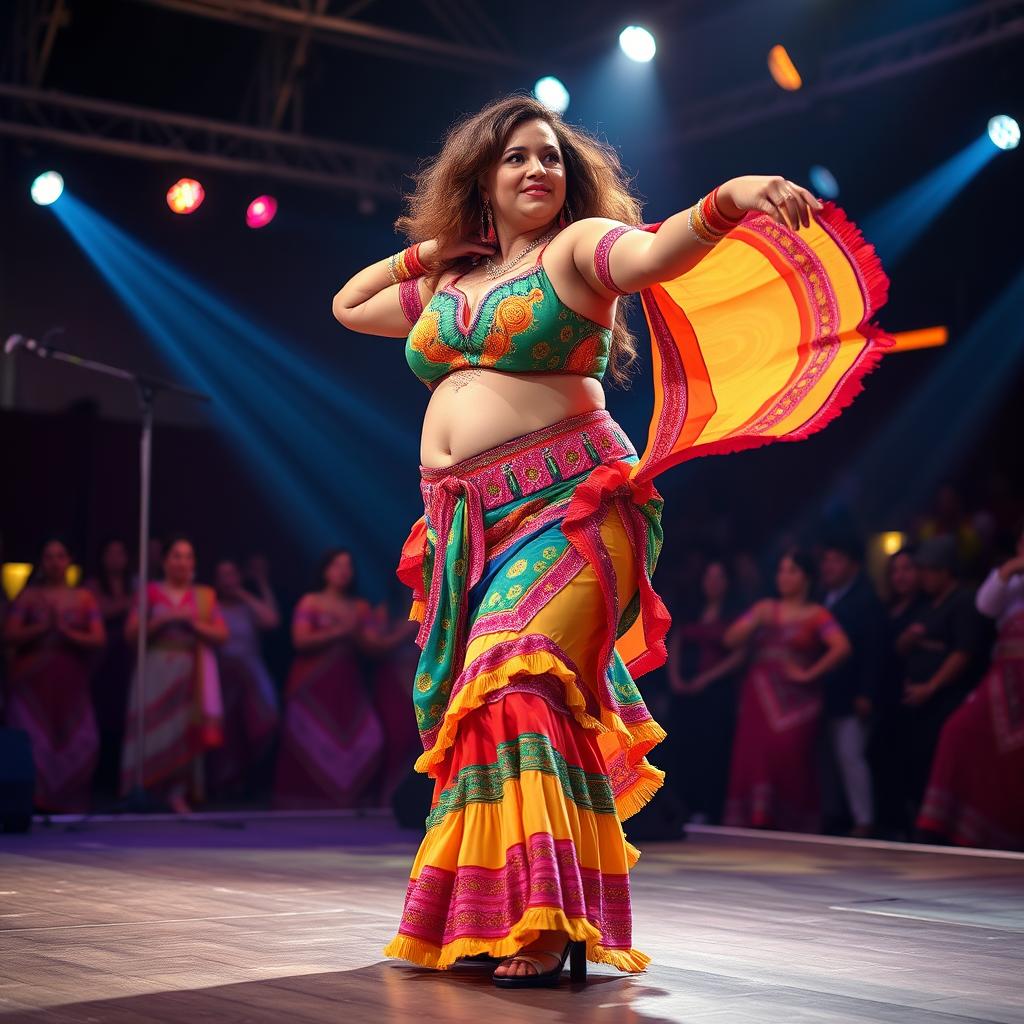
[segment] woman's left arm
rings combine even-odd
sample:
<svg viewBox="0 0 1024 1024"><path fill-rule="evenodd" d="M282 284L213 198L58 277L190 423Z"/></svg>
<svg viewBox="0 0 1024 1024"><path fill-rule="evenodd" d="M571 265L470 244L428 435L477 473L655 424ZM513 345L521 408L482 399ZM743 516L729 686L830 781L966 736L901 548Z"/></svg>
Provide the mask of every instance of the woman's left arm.
<svg viewBox="0 0 1024 1024"><path fill-rule="evenodd" d="M579 223L573 248L573 259L577 270L599 295L635 292L659 282L674 279L695 267L711 250L714 244L701 239L691 225L691 210L696 214L699 203L665 219L656 232L629 231L616 240L606 255L605 274L611 281L603 280L595 266L595 254L600 243L614 223L596 217ZM715 199L719 214L734 226L751 210L766 213L779 223L796 231L802 226L810 226L811 214L824 207L807 189L779 176L750 175L731 179L718 188ZM703 230L697 216L697 231Z"/></svg>
<svg viewBox="0 0 1024 1024"><path fill-rule="evenodd" d="M817 661L802 672L798 681L808 683L816 682L831 671L852 654L852 646L847 634L832 617L826 613L823 624L819 628L819 635L827 650Z"/></svg>
<svg viewBox="0 0 1024 1024"><path fill-rule="evenodd" d="M64 622L63 617L58 617L60 631L66 639L76 646L85 649L98 649L106 646L106 632L98 604L92 594L88 591L82 591L79 596L83 606L82 610L86 621L84 628L76 628L68 625Z"/></svg>
<svg viewBox="0 0 1024 1024"><path fill-rule="evenodd" d="M205 616L196 615L192 623L194 629L199 639L213 646L219 646L228 640L229 631L221 612L215 596L211 595L209 608Z"/></svg>

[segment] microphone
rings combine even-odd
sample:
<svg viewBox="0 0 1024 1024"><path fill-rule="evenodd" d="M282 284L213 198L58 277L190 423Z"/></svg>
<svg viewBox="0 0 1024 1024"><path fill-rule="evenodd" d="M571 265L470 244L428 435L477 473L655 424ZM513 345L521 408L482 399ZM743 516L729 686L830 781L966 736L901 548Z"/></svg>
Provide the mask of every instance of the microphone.
<svg viewBox="0 0 1024 1024"><path fill-rule="evenodd" d="M44 334L42 341L38 341L33 338L28 338L20 334L13 334L8 337L4 345L5 354L11 354L20 347L24 347L28 351L42 358L46 358L51 354L51 350L47 344L49 340L58 335L64 333L64 327L54 327Z"/></svg>

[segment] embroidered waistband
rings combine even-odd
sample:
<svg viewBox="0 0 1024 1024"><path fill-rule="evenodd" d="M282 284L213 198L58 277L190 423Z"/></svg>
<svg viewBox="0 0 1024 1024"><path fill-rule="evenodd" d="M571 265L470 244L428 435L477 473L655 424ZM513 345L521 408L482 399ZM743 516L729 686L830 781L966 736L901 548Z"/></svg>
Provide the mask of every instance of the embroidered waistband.
<svg viewBox="0 0 1024 1024"><path fill-rule="evenodd" d="M448 467L421 467L421 489L426 507L430 508L432 492L439 483L452 477L473 482L485 509L491 509L538 492L556 483L573 478L603 464L636 457L636 451L624 433L606 410L598 410L565 419L527 434Z"/></svg>

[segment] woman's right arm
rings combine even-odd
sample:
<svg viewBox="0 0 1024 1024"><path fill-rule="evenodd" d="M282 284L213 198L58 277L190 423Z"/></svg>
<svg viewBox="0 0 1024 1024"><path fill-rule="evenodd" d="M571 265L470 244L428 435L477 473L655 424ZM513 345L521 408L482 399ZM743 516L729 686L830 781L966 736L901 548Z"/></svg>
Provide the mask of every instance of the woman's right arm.
<svg viewBox="0 0 1024 1024"><path fill-rule="evenodd" d="M393 281L390 256L363 269L346 282L334 298L332 308L335 318L344 326L359 333L388 337L406 337L419 312L432 296L431 280L436 284L436 278L418 277L397 284ZM436 239L429 239L419 243L418 258L429 273L437 266L443 266L452 260L465 255L494 255L494 246L471 241L461 241L448 246L439 254Z"/></svg>
<svg viewBox="0 0 1024 1024"><path fill-rule="evenodd" d="M292 640L295 650L299 653L308 654L322 649L353 632L356 626L355 622L349 623L338 623L322 626L318 624L316 613L315 602L307 595L301 599L294 612L292 623Z"/></svg>
<svg viewBox="0 0 1024 1024"><path fill-rule="evenodd" d="M723 637L723 645L731 649L736 649L744 646L763 623L770 605L769 599L762 599L754 604L750 609L736 620L726 631Z"/></svg>
<svg viewBox="0 0 1024 1024"><path fill-rule="evenodd" d="M1011 583L1017 574L1024 572L1024 557L1017 557L1006 562L1001 566L993 570L979 588L976 595L976 607L979 612L989 617L998 619L1002 615L1009 603L1011 595Z"/></svg>
<svg viewBox="0 0 1024 1024"><path fill-rule="evenodd" d="M17 647L30 642L40 637L53 627L54 614L43 603L42 608L47 613L31 621L33 598L24 591L15 601L10 610L4 630L4 639L7 644Z"/></svg>
<svg viewBox="0 0 1024 1024"><path fill-rule="evenodd" d="M332 306L333 315L343 326L359 333L388 337L404 337L409 333L410 321L407 314L408 302L408 290L414 285L403 283L394 283L390 267L392 257L387 257L361 270L346 282L334 298ZM430 293L424 278L414 278L420 304L429 302ZM429 262L437 246L432 239L420 244L419 250L422 261Z"/></svg>

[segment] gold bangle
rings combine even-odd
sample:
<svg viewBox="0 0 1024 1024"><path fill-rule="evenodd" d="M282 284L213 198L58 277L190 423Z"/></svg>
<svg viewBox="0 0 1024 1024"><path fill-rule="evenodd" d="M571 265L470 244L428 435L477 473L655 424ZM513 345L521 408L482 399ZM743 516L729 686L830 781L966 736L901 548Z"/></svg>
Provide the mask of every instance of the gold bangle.
<svg viewBox="0 0 1024 1024"><path fill-rule="evenodd" d="M700 210L699 203L690 208L688 223L690 231L699 242L709 247L714 247L723 237L712 232L707 226Z"/></svg>
<svg viewBox="0 0 1024 1024"><path fill-rule="evenodd" d="M400 283L422 275L413 271L406 260L408 250L403 250L389 257L388 268L392 284Z"/></svg>

